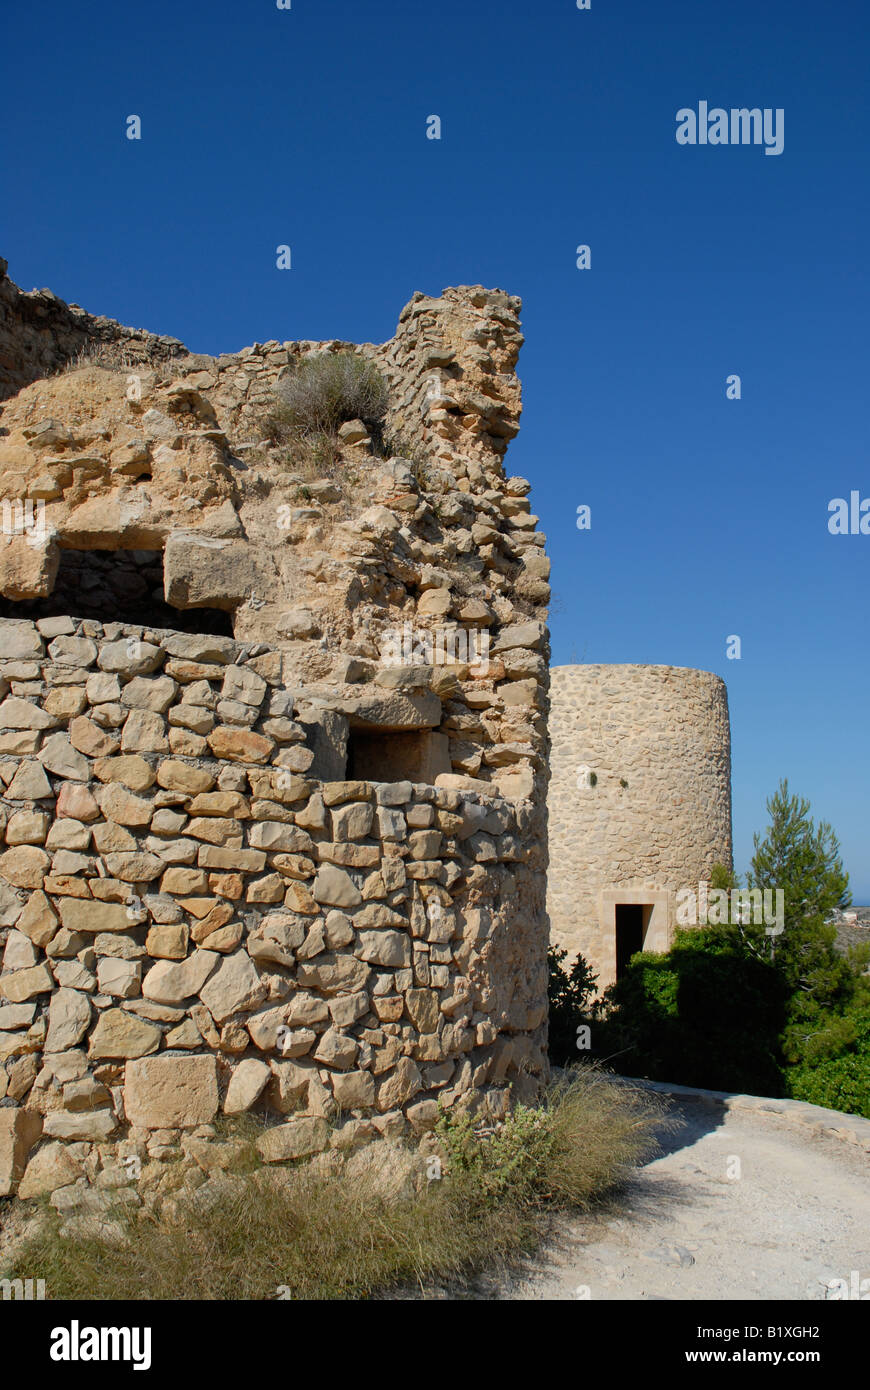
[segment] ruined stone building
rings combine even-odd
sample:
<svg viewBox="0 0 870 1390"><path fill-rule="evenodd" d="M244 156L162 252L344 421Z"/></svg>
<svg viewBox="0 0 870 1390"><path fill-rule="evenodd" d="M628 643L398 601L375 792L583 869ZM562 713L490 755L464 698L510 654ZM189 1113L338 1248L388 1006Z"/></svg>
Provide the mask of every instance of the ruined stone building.
<svg viewBox="0 0 870 1390"><path fill-rule="evenodd" d="M714 864L731 867L730 729L726 687L720 678L708 672L664 666L622 665L577 665L551 668L551 678L548 908L553 942L569 952L569 962L579 951L596 971L600 990L616 979L635 951L669 949L675 924L676 893L709 881Z"/></svg>
<svg viewBox="0 0 870 1390"><path fill-rule="evenodd" d="M119 1154L153 1164L210 1139L216 1115L254 1109L268 1120L259 1147L267 1162L432 1129L442 1105L498 1117L514 1095L534 1096L546 1074L546 836L549 564L524 479L508 476L503 457L520 419L518 300L498 290L459 286L434 299L417 293L400 314L395 336L384 345L269 341L220 358L189 353L181 343L96 318L45 291L21 293L0 268L0 1191L29 1195L91 1180ZM389 391L383 424L346 420L330 446L275 436L273 414L279 386L315 355L349 352L376 365Z"/></svg>

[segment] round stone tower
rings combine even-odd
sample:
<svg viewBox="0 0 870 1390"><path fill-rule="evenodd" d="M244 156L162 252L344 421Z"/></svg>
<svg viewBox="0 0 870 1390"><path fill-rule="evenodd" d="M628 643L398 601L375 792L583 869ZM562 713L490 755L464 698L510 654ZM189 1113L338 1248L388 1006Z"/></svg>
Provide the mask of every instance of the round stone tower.
<svg viewBox="0 0 870 1390"><path fill-rule="evenodd" d="M579 951L597 972L599 989L614 981L637 949L666 950L672 940L678 888L697 888L717 863L731 867L730 727L725 683L712 673L682 667L630 665L568 665L551 669L551 776L548 801L550 862L548 898L552 943L569 950L569 963Z"/></svg>

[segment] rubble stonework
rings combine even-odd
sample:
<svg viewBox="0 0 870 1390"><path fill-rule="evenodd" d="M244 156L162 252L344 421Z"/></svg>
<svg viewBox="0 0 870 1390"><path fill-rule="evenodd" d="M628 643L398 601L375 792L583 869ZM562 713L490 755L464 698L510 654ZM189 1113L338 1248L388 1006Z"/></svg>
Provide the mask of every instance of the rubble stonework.
<svg viewBox="0 0 870 1390"><path fill-rule="evenodd" d="M39 1192L58 1170L94 1173L111 1149L167 1158L218 1115L256 1109L272 1117L266 1155L274 1162L367 1137L426 1133L443 1104L498 1117L515 1097L532 1098L546 1077L546 835L549 566L523 478L506 478L501 458L519 423L519 300L474 286L411 300L390 343L356 348L379 365L391 392L382 441L357 425L341 431L335 465L320 478L298 474L263 433L263 418L293 360L352 345L271 342L215 359L46 301L43 338L33 339L35 301L3 282L0 357L9 398L0 409L0 502L37 505L39 511L0 535L0 1150L0 1191ZM130 603L155 609L152 620L124 621ZM105 364L104 346L122 344L126 357Z"/></svg>
<svg viewBox="0 0 870 1390"><path fill-rule="evenodd" d="M541 918L523 916L541 878L528 837L537 811L531 804L443 784L319 779L316 722L302 699L288 696L283 666L227 640L48 618L39 624L0 619L0 642L19 655L0 664L0 775L3 787L0 911L4 941L0 986L0 1057L6 1100L42 1117L42 1133L52 1139L98 1142L134 1129L173 1130L211 1122L220 1107L234 1114L265 1096L277 1113L333 1119L340 1111L388 1134L432 1128L441 1103L472 1102L483 1114L504 1114L511 1087L529 1096L546 1070Z"/></svg>
<svg viewBox="0 0 870 1390"><path fill-rule="evenodd" d="M676 891L708 882L715 863L732 868L729 713L725 683L713 673L665 666L589 664L551 668L551 777L548 791L550 859L548 905L553 943L575 956L579 951L599 975L599 989L616 977L616 908L633 904L643 907L643 947L667 951L675 927Z"/></svg>
<svg viewBox="0 0 870 1390"><path fill-rule="evenodd" d="M176 339L125 327L106 317L91 315L77 305L66 303L48 289L24 292L8 278L8 262L0 257L0 401L11 396L28 384L59 370L82 354L92 352L97 345L113 352L119 362L132 365L163 361L186 353L184 345Z"/></svg>

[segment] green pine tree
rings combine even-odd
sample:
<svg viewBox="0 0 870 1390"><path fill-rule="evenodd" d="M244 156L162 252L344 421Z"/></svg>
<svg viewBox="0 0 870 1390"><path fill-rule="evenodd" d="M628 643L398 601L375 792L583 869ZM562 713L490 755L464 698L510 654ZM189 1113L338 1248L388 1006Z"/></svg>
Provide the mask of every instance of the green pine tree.
<svg viewBox="0 0 870 1390"><path fill-rule="evenodd" d="M839 842L830 824L821 821L817 827L810 815L810 804L806 799L790 794L785 778L767 804L771 822L764 837L754 834L754 853L747 879L747 887L784 892L784 931L778 936L768 936L770 957L783 977L790 994L807 995L820 1006L842 1000L854 977L849 965L835 950L836 931L829 919L832 910L849 905L848 875L842 864ZM756 940L764 935L762 927L755 927Z"/></svg>

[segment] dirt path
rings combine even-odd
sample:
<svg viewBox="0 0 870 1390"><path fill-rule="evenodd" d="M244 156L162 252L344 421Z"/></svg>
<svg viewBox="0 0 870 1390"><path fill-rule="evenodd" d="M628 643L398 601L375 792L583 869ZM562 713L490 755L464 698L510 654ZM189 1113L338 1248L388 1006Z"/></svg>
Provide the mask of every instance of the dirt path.
<svg viewBox="0 0 870 1390"><path fill-rule="evenodd" d="M671 1113L683 1123L673 1134L662 1136L663 1153L642 1170L614 1214L566 1222L555 1241L520 1277L484 1296L517 1299L668 1299L821 1300L831 1296L826 1284L833 1279L870 1279L870 1158L859 1146L806 1132L780 1115L714 1107L680 1096Z"/></svg>

